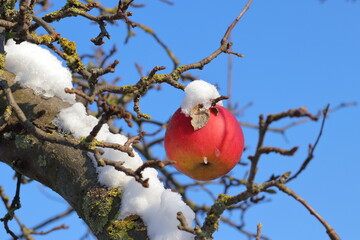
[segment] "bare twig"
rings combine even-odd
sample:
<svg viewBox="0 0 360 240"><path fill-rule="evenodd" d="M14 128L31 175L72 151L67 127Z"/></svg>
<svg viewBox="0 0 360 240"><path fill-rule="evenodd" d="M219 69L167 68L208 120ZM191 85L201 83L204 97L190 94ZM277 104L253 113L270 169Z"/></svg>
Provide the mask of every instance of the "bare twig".
<svg viewBox="0 0 360 240"><path fill-rule="evenodd" d="M141 113L139 104L140 98L150 86L154 83L162 83L166 82L174 87L181 89L185 88L184 84L179 83L178 80L184 72L193 69L201 69L222 53L234 53L228 51L232 44L227 42L228 36L236 24L248 9L252 1L250 0L247 4L244 9L234 21L228 29L221 42L221 46L211 54L205 58L198 62L190 64L177 67L178 62L174 60L175 68L171 73L167 74L155 74L156 71L161 70L154 68L147 78L143 76L136 85L126 86L127 87L105 86L100 86L95 89L93 94L95 95L106 91L116 93L134 93L134 110L137 114L139 118L151 118L146 114ZM153 30L143 25L139 24L137 25L143 29L143 30L151 34L159 41ZM172 57L171 53L167 52Z"/></svg>
<svg viewBox="0 0 360 240"><path fill-rule="evenodd" d="M74 209L72 208L68 208L67 210L62 213L50 218L50 219L47 220L40 224L35 226L35 227L31 228L34 230L37 230L49 224L54 222L67 216L74 212Z"/></svg>
<svg viewBox="0 0 360 240"><path fill-rule="evenodd" d="M232 95L232 86L233 80L232 76L233 72L233 56L232 54L228 54L228 59L227 76L227 95L229 98L228 102L227 103L227 107L228 109L232 109L231 97Z"/></svg>
<svg viewBox="0 0 360 240"><path fill-rule="evenodd" d="M93 102L95 99L95 97L91 97L87 95L87 94L80 90L72 88L73 89L65 88L65 92L71 94L75 94L87 100L89 103L93 103Z"/></svg>
<svg viewBox="0 0 360 240"><path fill-rule="evenodd" d="M168 161L154 160L147 160L149 161L145 161L135 172L135 174L140 175L145 169L150 167L153 168L162 168L168 165L174 164L176 162L172 161Z"/></svg>
<svg viewBox="0 0 360 240"><path fill-rule="evenodd" d="M237 17L231 24L226 31L221 41L221 43L222 45L226 43L233 29L246 12L250 7L251 3L252 5L252 0L249 0L243 9Z"/></svg>
<svg viewBox="0 0 360 240"><path fill-rule="evenodd" d="M341 240L341 239L335 231L313 208L302 198L292 190L290 188L283 184L279 183L277 183L276 186L278 189L287 194L293 198L297 201L301 203L312 215L314 215L325 228L327 233L331 240Z"/></svg>
<svg viewBox="0 0 360 240"><path fill-rule="evenodd" d="M286 130L291 129L289 128L308 122L313 120L309 118L305 118L303 119L297 120L286 125L280 128L269 127L268 130L269 131L278 133L283 134L285 134ZM335 107L328 110L328 114L335 112L343 108L348 107L356 106L357 104L357 102L346 102L340 104ZM252 124L245 122L241 122L241 126L257 129L260 127L258 125ZM319 118L322 116L323 112L323 110L322 110L314 116Z"/></svg>
<svg viewBox="0 0 360 240"><path fill-rule="evenodd" d="M260 153L263 153L268 154L272 152L274 153L278 153L285 156L293 156L297 150L299 148L297 147L293 147L292 149L288 150L286 150L281 148L266 146L264 146L259 149Z"/></svg>
<svg viewBox="0 0 360 240"><path fill-rule="evenodd" d="M211 100L211 106L213 107L219 102L223 100L226 100L230 98L227 96L221 96L217 98Z"/></svg>
<svg viewBox="0 0 360 240"><path fill-rule="evenodd" d="M0 222L1 220L4 224L4 227L7 233L11 235L15 240L19 238L15 233L11 231L7 223L13 219L15 215L15 211L21 208L20 197L20 190L22 175L19 173L16 174L17 180L15 195L10 205L8 205L8 199L3 192L1 188L0 195L8 211L3 218L0 218Z"/></svg>
<svg viewBox="0 0 360 240"><path fill-rule="evenodd" d="M286 111L275 114L270 114L264 119L263 115L259 115L259 136L256 150L254 155L247 157L251 162L250 172L248 177L247 188L248 190L253 191L253 185L255 177L257 170L257 165L260 158L263 153L268 153L269 149L275 152L282 153L285 155L294 153L298 148L294 148L289 151L281 150L283 149L275 148L263 147L263 143L270 124L285 118L293 118L306 117L311 119L315 121L315 120L319 119L317 117L308 112L306 108L302 107L295 109L290 109Z"/></svg>
<svg viewBox="0 0 360 240"><path fill-rule="evenodd" d="M330 105L328 104L324 110L323 111L323 117L319 133L316 139L314 144L312 146L311 144L309 145L308 154L307 158L305 160L298 171L292 176L286 181L288 182L294 179L303 171L304 171L307 166L313 158L315 149L322 135L323 130L325 125L326 117L328 113Z"/></svg>
<svg viewBox="0 0 360 240"><path fill-rule="evenodd" d="M101 45L106 42L103 41L104 37L105 37L109 39L110 39L110 35L107 31L105 27L106 25L107 24L103 21L99 21L97 22L100 28L100 32L98 36L96 38L92 38L91 41L96 45Z"/></svg>
<svg viewBox="0 0 360 240"><path fill-rule="evenodd" d="M48 23L41 18L35 15L33 15L32 18L35 22L44 28L49 34L53 34L55 33L55 29Z"/></svg>
<svg viewBox="0 0 360 240"><path fill-rule="evenodd" d="M124 173L128 176L132 177L144 187L147 188L149 187L149 178L143 179L142 173L145 169L149 167L158 168L162 168L173 163L174 162L170 161L149 160L145 162L135 170L135 171L131 169L124 166L124 162L110 160L110 159L103 158L101 155L103 154L103 150L97 148L94 152L95 159L97 160L98 166L113 166L115 169Z"/></svg>
<svg viewBox="0 0 360 240"><path fill-rule="evenodd" d="M110 148L124 152L128 154L128 156L133 157L135 156L133 152L133 148L130 146L133 144L135 144L139 142L143 135L141 132L140 134L132 137L128 139L124 145L116 144L117 143L99 142L95 142L94 145L100 147L106 148ZM84 141L87 143L89 143L90 142Z"/></svg>
<svg viewBox="0 0 360 240"><path fill-rule="evenodd" d="M262 225L261 223L258 223L257 228L256 240L260 240L261 239Z"/></svg>
<svg viewBox="0 0 360 240"><path fill-rule="evenodd" d="M174 5L174 3L170 1L166 0L160 0L160 1L165 3L169 5Z"/></svg>
<svg viewBox="0 0 360 240"><path fill-rule="evenodd" d="M47 231L43 231L39 232L35 231L31 231L31 234L36 235L46 235L54 231L60 230L63 229L68 229L69 227L63 224L62 225L55 227Z"/></svg>
<svg viewBox="0 0 360 240"><path fill-rule="evenodd" d="M150 81L154 76L156 72L166 69L166 67L162 66L155 66L150 72L147 78L148 81Z"/></svg>
<svg viewBox="0 0 360 240"><path fill-rule="evenodd" d="M248 231L244 229L244 225L239 225L227 218L222 217L221 220L223 222L237 229L242 233L247 236L249 240L257 237L257 233L255 233ZM260 239L265 240L270 240L270 238L264 236L260 236L259 240Z"/></svg>
<svg viewBox="0 0 360 240"><path fill-rule="evenodd" d="M222 214L228 207L240 202L251 198L262 192L266 191L269 188L274 186L279 183L283 184L286 180L290 173L289 172L284 174L277 180L268 181L261 184L253 184L253 189L248 189L234 196L230 196L222 194L219 195L217 199L208 212L203 225L197 235L196 239L211 239L212 234L217 230L217 226Z"/></svg>
<svg viewBox="0 0 360 240"><path fill-rule="evenodd" d="M178 229L181 230L188 232L192 234L196 235L198 231L195 229L190 227L185 218L182 212L178 212L177 215L177 219L179 220L180 224L179 226L178 224Z"/></svg>

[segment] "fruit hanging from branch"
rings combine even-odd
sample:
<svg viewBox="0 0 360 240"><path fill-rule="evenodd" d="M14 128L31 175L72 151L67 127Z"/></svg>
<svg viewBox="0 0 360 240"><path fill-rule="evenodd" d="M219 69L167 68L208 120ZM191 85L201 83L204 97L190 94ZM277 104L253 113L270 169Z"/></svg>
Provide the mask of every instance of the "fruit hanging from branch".
<svg viewBox="0 0 360 240"><path fill-rule="evenodd" d="M169 159L176 162L174 165L177 170L190 177L197 180L212 180L227 174L239 162L244 146L244 138L242 130L239 123L230 111L221 106L221 101L214 105L212 101L220 96L215 87L201 80L196 80L189 84L185 89L186 95L181 107L173 115L167 127L164 140L166 153Z"/></svg>

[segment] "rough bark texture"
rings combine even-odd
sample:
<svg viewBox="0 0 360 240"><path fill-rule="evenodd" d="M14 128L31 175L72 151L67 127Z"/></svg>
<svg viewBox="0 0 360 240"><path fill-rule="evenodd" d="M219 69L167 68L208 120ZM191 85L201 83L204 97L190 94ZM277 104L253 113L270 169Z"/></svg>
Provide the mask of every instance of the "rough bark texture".
<svg viewBox="0 0 360 240"><path fill-rule="evenodd" d="M108 189L100 185L97 181L97 175L91 159L87 155L84 151L71 147L49 142L39 140L25 131L19 122L14 113L12 113L7 126L0 134L0 160L10 166L18 172L47 186L59 194L74 208L77 213L88 225L98 239L147 239L146 227L142 221L138 216L131 216L121 221L116 221L121 201L121 191L117 189ZM70 105L55 97L46 99L34 94L33 90L20 88L19 84L12 84L14 75L5 71L5 77L11 87L15 99L28 118L38 127L52 134L58 134L51 122L60 110ZM6 109L7 102L3 92L0 90L0 117Z"/></svg>

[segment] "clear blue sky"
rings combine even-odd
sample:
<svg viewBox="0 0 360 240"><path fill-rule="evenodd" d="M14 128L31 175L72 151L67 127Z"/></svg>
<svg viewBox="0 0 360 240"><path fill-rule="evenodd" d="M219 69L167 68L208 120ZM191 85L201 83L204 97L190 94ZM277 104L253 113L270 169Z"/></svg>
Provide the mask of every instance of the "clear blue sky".
<svg viewBox="0 0 360 240"><path fill-rule="evenodd" d="M360 2L342 0L321 2L316 0L292 1L279 0L271 1L255 1L232 33L233 50L245 54L244 58L233 58L233 82L232 101L243 106L250 102L254 104L239 117L241 122L257 123L259 114L267 114L304 106L314 113L323 108L329 103L332 107L344 102L360 101ZM324 131L313 160L305 172L289 185L324 217L343 239L355 239L358 235L357 226L360 210L358 202L360 191L358 186L360 166L358 151L360 144L359 106L343 109L330 115L326 122ZM230 0L226 1L185 0L176 1L173 7L155 0L148 2L146 8L134 9L133 20L151 27L176 55L182 64L193 63L207 56L216 49L227 27L243 8L245 1ZM297 202L281 193L270 196L272 200L250 209L246 215L247 230L255 232L258 221L263 224L263 234L275 240L328 239L325 230L315 218ZM137 36L126 45L122 44L127 32L121 21L118 27L108 27L112 38L107 41L107 47L117 44L118 52L116 56L120 61L115 74L123 77L123 84L135 83L139 77L134 66L135 61L147 72L157 65L167 66L170 72L172 64L165 53L152 38L139 29L135 29ZM287 171L296 171L307 155L307 144L315 142L320 126L320 121L289 129L286 133L287 140L279 134L268 134L266 145L289 148L296 146L301 146L295 157L285 158L278 155L268 155L261 159L256 180L260 182L268 179L271 174L281 174ZM31 226L56 213L65 210L67 206L56 194L36 183L23 187L21 198L23 207L17 212L23 221ZM164 86L165 91L149 93L142 103L142 111L151 115L154 119L165 121L179 106L183 93ZM84 53L94 48L88 40L98 34L98 28L79 19L73 23L69 20L56 25L58 31L71 40L76 40L80 51ZM202 70L191 72L200 78L219 86L220 92L226 96L227 64L227 55L221 55ZM38 239L79 239L86 230L75 214L53 225L64 223L70 226L69 230L59 231ZM244 128L247 149L241 161L247 162L247 156L253 153L257 139L257 130ZM1 184L11 197L16 183L11 178L8 167L2 164L0 168ZM214 239L247 239L222 223ZM246 166L234 169L234 175L242 177L247 170ZM163 147L158 147L156 154L160 157L164 157ZM1 227L0 239L8 239ZM193 196L198 199L204 196L196 192ZM276 125L280 127L289 122L283 122ZM0 206L1 216L5 210Z"/></svg>

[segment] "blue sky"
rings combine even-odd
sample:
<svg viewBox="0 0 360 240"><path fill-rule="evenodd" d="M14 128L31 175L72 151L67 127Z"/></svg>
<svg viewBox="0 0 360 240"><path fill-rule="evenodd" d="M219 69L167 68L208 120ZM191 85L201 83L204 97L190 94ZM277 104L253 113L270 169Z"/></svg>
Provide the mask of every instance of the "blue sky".
<svg viewBox="0 0 360 240"><path fill-rule="evenodd" d="M279 0L269 1L255 1L232 33L233 50L245 54L244 58L233 57L233 78L232 101L244 106L251 101L252 105L239 117L239 121L257 124L259 114L275 113L289 109L304 106L314 113L329 104L334 107L343 102L360 102L359 92L360 86L360 29L360 3L342 0L321 2L316 0L292 1ZM333 112L326 121L324 131L313 160L304 173L289 185L325 218L343 239L353 239L357 234L357 225L360 209L358 202L360 191L358 186L360 165L358 156L360 127L358 123L360 116L359 105ZM217 47L227 27L243 8L245 1L224 1L186 0L178 1L172 6L154 0L148 2L146 8L134 9L133 20L151 27L175 54L182 64L196 62L212 53ZM305 208L288 196L280 193L270 196L270 201L249 209L246 215L246 230L255 231L258 222L263 223L263 235L279 240L328 239L325 230ZM151 37L139 29L134 29L137 35L126 45L122 44L126 34L126 29L121 22L117 27L108 27L112 38L106 42L109 49L115 43L119 51L115 57L121 61L114 76L123 76L123 84L135 83L139 77L134 66L135 61L147 72L157 65L167 66L166 74L171 70L172 64L166 54ZM306 157L308 144L314 142L320 128L320 121L306 123L288 130L285 137L275 133L267 135L266 144L286 148L301 146L295 157L287 158L272 154L263 157L260 161L257 182L266 181L271 174L281 174L287 171L296 171ZM67 206L56 194L36 183L23 187L21 198L23 207L17 213L29 227L53 214L66 210ZM142 111L150 115L156 120L166 121L180 105L183 92L164 86L164 92L151 91L141 102ZM56 24L56 29L71 40L76 40L81 53L95 49L88 40L98 34L98 28L76 17L76 22L71 24L72 19ZM219 86L220 93L226 95L227 81L227 55L221 55L203 69L190 72L200 78ZM75 214L55 224L64 223L71 226L69 230L59 231L38 239L78 239L86 230ZM244 128L247 149L241 161L247 162L247 156L254 152L258 135L255 129ZM8 168L2 164L0 168L1 184L11 197L15 186ZM239 239L243 236L222 223L214 239ZM242 177L248 169L244 167L237 167L232 174ZM162 146L156 148L156 153L160 158L165 156ZM202 201L203 194L194 191L193 197ZM0 239L7 239L4 230L0 228ZM274 126L280 127L289 122L283 121ZM0 214L4 211L1 205Z"/></svg>

